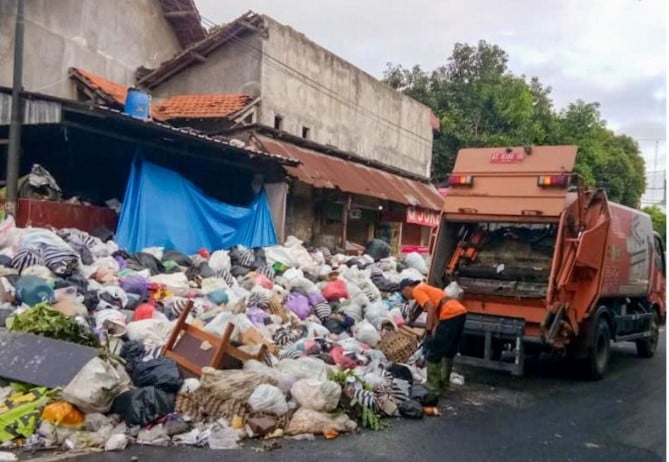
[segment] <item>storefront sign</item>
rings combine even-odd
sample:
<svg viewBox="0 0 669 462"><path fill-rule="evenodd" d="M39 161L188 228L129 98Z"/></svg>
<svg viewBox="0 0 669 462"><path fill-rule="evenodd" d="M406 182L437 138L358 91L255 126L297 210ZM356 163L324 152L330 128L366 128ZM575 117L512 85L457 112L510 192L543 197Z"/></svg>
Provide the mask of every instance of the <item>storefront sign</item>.
<svg viewBox="0 0 669 462"><path fill-rule="evenodd" d="M420 208L412 207L407 207L406 222L412 224L416 224L424 226L432 227L436 227L439 225L440 213Z"/></svg>
<svg viewBox="0 0 669 462"><path fill-rule="evenodd" d="M525 156L524 152L516 151L512 151L510 152L495 152L491 153L490 158L490 163L516 163L524 161Z"/></svg>

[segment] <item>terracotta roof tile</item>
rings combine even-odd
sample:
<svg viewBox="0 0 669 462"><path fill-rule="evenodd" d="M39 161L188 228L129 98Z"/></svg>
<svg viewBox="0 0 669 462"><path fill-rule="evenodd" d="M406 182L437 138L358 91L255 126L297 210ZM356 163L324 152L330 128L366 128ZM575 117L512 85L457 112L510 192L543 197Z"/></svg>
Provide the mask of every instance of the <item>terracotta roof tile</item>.
<svg viewBox="0 0 669 462"><path fill-rule="evenodd" d="M74 76L84 80L88 87L99 92L108 99L112 100L116 103L122 105L125 103L128 87L114 82L92 73L78 68L71 68L71 76Z"/></svg>
<svg viewBox="0 0 669 462"><path fill-rule="evenodd" d="M250 96L237 94L214 94L212 95L181 95L169 97L159 103L152 104L151 111L152 118L163 121L175 119L221 118L226 117L245 108L252 99ZM85 70L72 67L70 75L98 94L109 103L124 106L128 87L119 84Z"/></svg>
<svg viewBox="0 0 669 462"><path fill-rule="evenodd" d="M250 96L235 94L229 94L227 95L182 95L169 97L156 106L156 110L164 120L176 119L219 118L228 116L245 108L251 100Z"/></svg>

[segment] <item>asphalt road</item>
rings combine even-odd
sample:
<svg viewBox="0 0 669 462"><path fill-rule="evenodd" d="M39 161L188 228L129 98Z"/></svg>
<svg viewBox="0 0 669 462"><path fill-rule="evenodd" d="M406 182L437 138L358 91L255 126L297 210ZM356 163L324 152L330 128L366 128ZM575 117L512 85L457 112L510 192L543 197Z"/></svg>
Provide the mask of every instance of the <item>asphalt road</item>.
<svg viewBox="0 0 669 462"><path fill-rule="evenodd" d="M189 449L134 447L125 452L90 455L75 460L85 462L125 462L136 456L139 462L168 461L208 461L220 458L237 461L352 461L425 461L440 460L473 462L480 461L587 461L626 462L661 461L666 459L666 338L663 332L657 354L652 360L636 359L633 345L614 346L609 373L601 382L581 382L566 365L543 361L528 365L527 376L518 379L502 373L462 369L467 381L464 387L458 387L443 406L444 415L416 422L397 420L390 429L379 432L366 431L332 440L298 441L280 440L281 448L270 451L261 451L259 443L248 444L243 450L217 451Z"/></svg>

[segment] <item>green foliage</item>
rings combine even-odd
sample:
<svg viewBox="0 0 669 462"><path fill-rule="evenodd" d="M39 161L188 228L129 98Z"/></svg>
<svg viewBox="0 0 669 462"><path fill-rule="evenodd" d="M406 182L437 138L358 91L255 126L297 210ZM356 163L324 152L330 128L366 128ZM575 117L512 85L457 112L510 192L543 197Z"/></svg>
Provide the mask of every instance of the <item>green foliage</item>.
<svg viewBox="0 0 669 462"><path fill-rule="evenodd" d="M528 81L524 76L515 76L508 70L508 54L496 45L481 41L476 45L456 44L446 64L428 73L418 66L409 69L389 63L383 78L388 85L429 106L441 121L441 132L434 137L432 179L439 180L451 172L459 149L465 147L574 144L580 148L575 169L590 187L605 187L610 199L636 208L646 187L644 162L637 144L631 137L616 134L606 127L606 123L601 117L598 103L574 102L562 111L556 111L553 106L550 87L544 87L535 76Z"/></svg>
<svg viewBox="0 0 669 462"><path fill-rule="evenodd" d="M35 306L17 315L12 316L6 320L6 328L13 331L18 331L42 336L54 339L66 341L96 348L100 346L98 339L93 333L79 324L74 318L66 317L46 304L42 303Z"/></svg>
<svg viewBox="0 0 669 462"><path fill-rule="evenodd" d="M653 225L654 230L659 234L664 242L666 242L666 233L667 229L666 220L666 215L659 207L655 206L650 206L643 209L644 212L650 215Z"/></svg>

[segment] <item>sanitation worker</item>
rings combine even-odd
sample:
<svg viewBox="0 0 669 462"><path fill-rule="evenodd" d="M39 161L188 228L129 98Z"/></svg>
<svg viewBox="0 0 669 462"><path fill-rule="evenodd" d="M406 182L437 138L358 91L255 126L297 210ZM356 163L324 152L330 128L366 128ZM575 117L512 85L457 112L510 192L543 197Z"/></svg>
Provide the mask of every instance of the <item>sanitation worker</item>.
<svg viewBox="0 0 669 462"><path fill-rule="evenodd" d="M426 356L427 376L427 387L437 395L446 393L450 385L450 377L454 360L464 328L466 315L466 308L455 298L450 296L443 290L419 281L405 279L400 282L400 291L403 297L408 300L414 300L427 314L424 348ZM420 309L416 311L410 322L414 322L420 314Z"/></svg>

